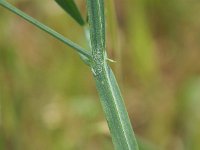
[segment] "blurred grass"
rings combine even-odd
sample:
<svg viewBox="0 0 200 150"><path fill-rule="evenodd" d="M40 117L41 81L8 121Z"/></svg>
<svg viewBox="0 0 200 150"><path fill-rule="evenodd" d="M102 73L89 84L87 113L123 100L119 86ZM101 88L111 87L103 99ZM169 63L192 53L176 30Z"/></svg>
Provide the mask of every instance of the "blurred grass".
<svg viewBox="0 0 200 150"><path fill-rule="evenodd" d="M200 134L198 128L200 124L199 108L200 96L199 80L200 76L200 17L200 2L196 0L163 1L159 0L135 0L117 1L109 0L107 4L108 8L107 13L107 39L110 58L118 61L111 66L116 68L115 72L123 85L123 92L130 116L137 134L140 140L141 150L200 150ZM19 150L24 149L33 150L37 149L62 150L77 150L81 149L94 150L109 150L113 149L111 141L96 92L92 77L88 69L71 49L38 30L6 10L0 7L0 112L0 150ZM84 31L52 1L35 1L21 0L11 2L21 9L50 26L81 45L87 47L84 36ZM85 11L84 1L76 1L84 13ZM70 27L74 27L70 30L65 30Z"/></svg>

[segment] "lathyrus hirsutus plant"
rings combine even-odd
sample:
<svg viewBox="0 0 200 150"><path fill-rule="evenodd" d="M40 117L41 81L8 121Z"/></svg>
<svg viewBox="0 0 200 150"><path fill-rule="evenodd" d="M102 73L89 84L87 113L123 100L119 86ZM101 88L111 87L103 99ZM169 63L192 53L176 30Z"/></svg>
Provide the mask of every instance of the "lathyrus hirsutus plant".
<svg viewBox="0 0 200 150"><path fill-rule="evenodd" d="M77 44L66 38L61 34L57 32L33 18L29 16L12 5L4 0L0 0L0 5L21 17L35 26L46 32L60 41L71 47L78 52L84 63L88 65L94 77L102 106L110 131L113 143L116 150L138 150L138 146L136 140L124 103L121 93L114 75L108 63L109 60L106 52L105 31L104 3L104 0L87 0L87 11L88 17L87 22L83 19L79 10L74 1L75 0L55 0L73 19L87 30L89 31L90 35L87 41L89 42L90 48L88 51ZM86 27L88 23L90 25L87 27Z"/></svg>

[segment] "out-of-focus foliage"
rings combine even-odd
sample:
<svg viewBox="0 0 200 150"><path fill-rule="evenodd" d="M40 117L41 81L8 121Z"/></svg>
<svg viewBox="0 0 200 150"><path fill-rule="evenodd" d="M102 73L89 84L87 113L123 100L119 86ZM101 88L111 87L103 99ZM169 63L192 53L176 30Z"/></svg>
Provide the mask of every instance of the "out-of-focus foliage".
<svg viewBox="0 0 200 150"><path fill-rule="evenodd" d="M108 0L106 13L107 23L107 41L109 57L118 62L111 64L117 74L134 128L140 142L141 150L200 150L200 130L198 129L200 125L200 70L200 0L123 0ZM24 149L31 150L41 149L56 150L109 150L113 149L111 141L92 77L89 70L72 50L4 9L0 7L0 108L0 150L20 150ZM72 19L63 12L54 1L37 1L20 0L13 2L16 6L41 21L83 46L87 47L83 29ZM86 10L84 1L76 1L84 17Z"/></svg>

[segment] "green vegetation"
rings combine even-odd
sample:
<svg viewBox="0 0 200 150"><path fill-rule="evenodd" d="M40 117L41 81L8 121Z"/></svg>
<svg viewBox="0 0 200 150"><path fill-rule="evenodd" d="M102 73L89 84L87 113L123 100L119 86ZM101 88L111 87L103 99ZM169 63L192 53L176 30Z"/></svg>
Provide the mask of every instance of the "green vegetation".
<svg viewBox="0 0 200 150"><path fill-rule="evenodd" d="M104 0L87 0L88 17L90 36L89 46L91 42L91 53L85 50L76 44L65 38L60 34L31 17L14 7L4 0L0 2L1 5L34 25L73 48L78 51L78 52L86 63L86 64L90 66L91 70L93 73L96 83L97 89L99 93L101 101L106 117L111 134L114 146L116 150L138 150L138 146L135 138L129 118L117 83L113 73L107 62L109 60L107 57L105 42L105 33ZM83 25L84 22L73 0L67 1L59 0L55 1L72 16L79 24Z"/></svg>
<svg viewBox="0 0 200 150"><path fill-rule="evenodd" d="M114 147L103 109L98 97L95 84L99 81L94 69L90 69L91 65L100 66L94 62L92 48L98 46L90 43L90 31L87 3L83 0L70 0L62 1L36 0L32 1L26 0L6 0L6 4L14 10L24 15L22 17L32 16L31 20L41 29L46 29L47 34L0 6L0 150L79 150L113 150ZM200 111L199 107L200 93L200 63L199 58L200 50L200 16L200 1L178 0L123 0L105 0L105 44L106 50L107 54L105 62L109 64L109 69L102 68L102 72L108 72L111 67L121 88L126 106L129 113L130 121L137 136L138 145L140 150L200 150L200 133L198 129L200 125ZM104 87L106 92L98 90L103 98L106 95L110 96L109 87ZM112 84L111 78L102 74L102 78ZM32 18L36 18L45 24L45 26ZM66 1L71 4L66 6L62 5ZM109 61L114 60L115 64Z"/></svg>

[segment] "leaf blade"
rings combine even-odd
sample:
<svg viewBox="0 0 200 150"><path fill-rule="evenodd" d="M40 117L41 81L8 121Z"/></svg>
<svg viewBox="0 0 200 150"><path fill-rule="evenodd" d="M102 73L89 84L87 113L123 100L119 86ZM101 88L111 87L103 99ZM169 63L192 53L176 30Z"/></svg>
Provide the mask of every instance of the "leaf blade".
<svg viewBox="0 0 200 150"><path fill-rule="evenodd" d="M69 14L74 20L82 26L85 24L85 23L76 4L75 4L74 0L55 0L57 4Z"/></svg>
<svg viewBox="0 0 200 150"><path fill-rule="evenodd" d="M72 48L74 49L80 54L84 56L89 60L91 59L91 53L83 48L77 44L68 39L61 34L55 31L49 27L43 24L37 20L23 12L17 8L6 1L4 0L0 0L0 5L15 14L32 24L38 28L44 31L55 38Z"/></svg>

